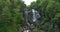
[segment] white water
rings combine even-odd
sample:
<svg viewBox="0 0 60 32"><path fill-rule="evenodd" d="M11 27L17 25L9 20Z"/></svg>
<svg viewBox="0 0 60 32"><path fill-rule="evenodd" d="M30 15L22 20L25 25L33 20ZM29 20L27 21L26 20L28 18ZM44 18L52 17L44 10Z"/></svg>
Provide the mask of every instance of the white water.
<svg viewBox="0 0 60 32"><path fill-rule="evenodd" d="M30 30L26 30L23 32L30 32Z"/></svg>
<svg viewBox="0 0 60 32"><path fill-rule="evenodd" d="M36 20L40 17L39 12L33 9L32 8L33 18L33 22L38 21Z"/></svg>

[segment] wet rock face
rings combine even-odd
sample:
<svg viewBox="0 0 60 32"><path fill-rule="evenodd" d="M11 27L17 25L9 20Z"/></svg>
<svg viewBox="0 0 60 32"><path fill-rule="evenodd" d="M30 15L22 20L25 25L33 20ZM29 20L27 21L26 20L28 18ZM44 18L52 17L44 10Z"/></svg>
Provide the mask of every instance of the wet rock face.
<svg viewBox="0 0 60 32"><path fill-rule="evenodd" d="M26 22L25 22L23 26L22 24L22 32L31 32L31 29L33 29L38 26L39 26L39 21L36 19L40 18L39 12L34 10L29 11L25 10L27 11L24 11L23 16L24 14L24 18Z"/></svg>

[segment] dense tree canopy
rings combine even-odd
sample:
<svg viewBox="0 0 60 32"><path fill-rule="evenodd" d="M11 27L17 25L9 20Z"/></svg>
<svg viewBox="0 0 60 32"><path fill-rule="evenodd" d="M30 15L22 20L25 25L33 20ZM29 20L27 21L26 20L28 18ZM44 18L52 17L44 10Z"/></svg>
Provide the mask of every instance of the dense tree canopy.
<svg viewBox="0 0 60 32"><path fill-rule="evenodd" d="M0 32L17 32L20 26L20 24L23 23L23 16L21 11L22 11L26 6L22 0L0 0ZM22 23L20 23L20 22L21 22Z"/></svg>
<svg viewBox="0 0 60 32"><path fill-rule="evenodd" d="M34 9L38 11L39 11L40 15L41 16L39 20L40 20L39 24L40 22L40 26L39 30L35 31L38 32L60 32L60 0L37 0L36 2L32 2L30 6L26 6L22 0L0 0L0 32L17 32L21 26L25 21L23 17L23 12L21 12L25 10L26 9L30 9L28 10L33 9Z"/></svg>
<svg viewBox="0 0 60 32"><path fill-rule="evenodd" d="M32 2L30 6L30 9L33 8L39 11L41 16L41 19L40 20L42 24L41 25L41 30L48 32L59 32L60 28L60 23L59 25L60 21L59 18L60 20L60 1L58 0L37 0L36 2Z"/></svg>

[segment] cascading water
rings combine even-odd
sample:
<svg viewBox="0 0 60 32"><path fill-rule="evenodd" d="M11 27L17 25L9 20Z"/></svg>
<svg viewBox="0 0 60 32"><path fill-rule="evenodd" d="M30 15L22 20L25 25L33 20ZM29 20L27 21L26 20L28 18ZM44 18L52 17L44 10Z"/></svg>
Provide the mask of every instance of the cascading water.
<svg viewBox="0 0 60 32"><path fill-rule="evenodd" d="M32 9L33 16L32 20L35 21L36 21L35 11L36 10Z"/></svg>
<svg viewBox="0 0 60 32"><path fill-rule="evenodd" d="M32 21L33 19L33 22L37 21L38 18L40 18L39 12L33 9L32 10L33 16Z"/></svg>
<svg viewBox="0 0 60 32"><path fill-rule="evenodd" d="M32 21L32 22L37 22L37 19L40 18L39 12L33 9L31 11L28 11L26 10L26 11L24 11L24 19L25 19L27 25L25 25L23 27L26 26L25 29L24 28L22 28L23 29L23 32L31 32L31 30L29 30L35 27L33 23L31 25L30 22ZM27 28L27 25L29 26L29 28ZM37 23L38 24L38 23ZM27 29L26 29L27 28Z"/></svg>

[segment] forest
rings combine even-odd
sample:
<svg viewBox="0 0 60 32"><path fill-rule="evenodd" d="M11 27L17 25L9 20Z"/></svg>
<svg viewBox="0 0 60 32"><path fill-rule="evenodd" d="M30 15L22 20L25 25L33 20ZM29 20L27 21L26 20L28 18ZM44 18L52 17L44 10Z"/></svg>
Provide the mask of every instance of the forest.
<svg viewBox="0 0 60 32"><path fill-rule="evenodd" d="M26 22L25 21L23 17L23 12L21 12L25 10L26 9L30 9L28 10L33 9L37 9L35 10L39 11L40 15L41 15L40 19L41 25L40 24L40 29L37 29L39 30L35 32L60 32L60 0L37 0L36 2L32 2L31 5L27 6L25 5L27 4L23 4L25 3L21 0L0 0L0 32L18 32L21 27L22 24Z"/></svg>

